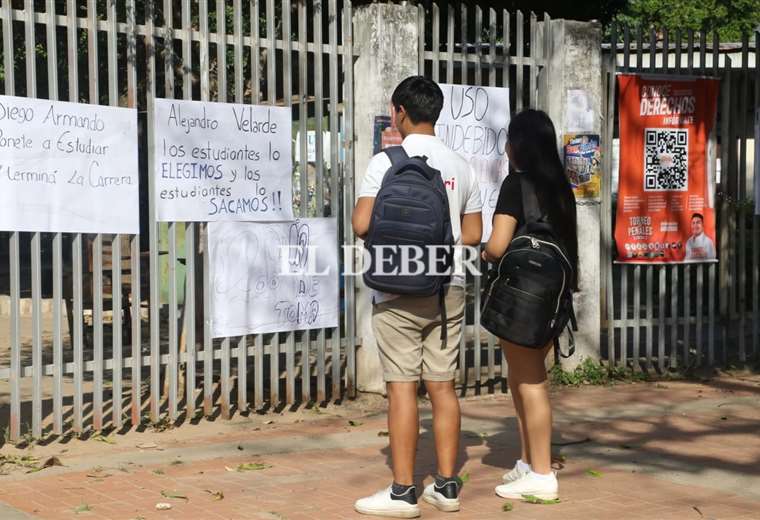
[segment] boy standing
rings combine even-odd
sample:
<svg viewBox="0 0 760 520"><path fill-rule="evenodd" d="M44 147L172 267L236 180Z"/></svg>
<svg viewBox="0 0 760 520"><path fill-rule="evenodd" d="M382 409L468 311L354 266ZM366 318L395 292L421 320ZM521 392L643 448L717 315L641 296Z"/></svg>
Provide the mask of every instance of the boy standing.
<svg viewBox="0 0 760 520"><path fill-rule="evenodd" d="M420 515L413 478L419 426L417 403L417 384L423 379L433 405L433 424L438 470L435 482L425 488L422 498L442 511L459 511L459 486L455 476L460 430L460 409L454 386L465 305L465 279L461 256L455 255L455 264L450 283L445 289L446 341L441 343L442 318L439 296L395 295L373 291L373 330L377 341L386 384L389 404L388 421L394 480L392 485L374 495L358 500L354 509L363 514L404 518L413 518ZM480 244L482 232L480 191L476 178L469 164L436 137L434 129L443 105L443 94L436 82L414 75L401 82L392 95L391 108L393 122L403 138L402 146L408 155L426 157L428 165L440 172L445 185L455 246L476 246ZM375 199L391 161L386 153L380 153L371 160L361 187L352 222L355 233L363 239L368 233Z"/></svg>

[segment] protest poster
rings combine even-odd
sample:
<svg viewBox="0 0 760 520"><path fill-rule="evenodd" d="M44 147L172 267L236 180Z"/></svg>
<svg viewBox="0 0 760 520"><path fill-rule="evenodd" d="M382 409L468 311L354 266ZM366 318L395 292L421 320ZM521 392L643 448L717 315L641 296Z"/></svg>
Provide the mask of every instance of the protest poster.
<svg viewBox="0 0 760 520"><path fill-rule="evenodd" d="M596 199L600 198L601 176L600 167L601 163L600 142L599 134L571 134L563 136L564 148L564 164L566 174L574 191L576 199Z"/></svg>
<svg viewBox="0 0 760 520"><path fill-rule="evenodd" d="M292 219L292 139L291 108L281 107L160 99L156 99L154 114L154 184L157 221L271 221Z"/></svg>
<svg viewBox="0 0 760 520"><path fill-rule="evenodd" d="M136 109L72 103L22 97L0 96L0 230L35 232L104 233L139 234L139 184Z"/></svg>
<svg viewBox="0 0 760 520"><path fill-rule="evenodd" d="M212 336L217 337L331 327L338 326L339 306L337 222L335 218L306 218L288 222L269 223L249 222L218 222L209 224L209 244L212 311Z"/></svg>
<svg viewBox="0 0 760 520"><path fill-rule="evenodd" d="M443 108L435 127L436 134L449 147L465 158L472 166L479 183L483 205L482 213L483 223L483 243L491 236L492 220L502 183L508 172L508 160L506 154L507 130L510 118L509 97L509 88L440 84L444 97Z"/></svg>
<svg viewBox="0 0 760 520"><path fill-rule="evenodd" d="M565 121L564 128L566 133L590 133L594 131L594 118L595 114L589 93L585 90L581 89L568 89L565 110Z"/></svg>
<svg viewBox="0 0 760 520"><path fill-rule="evenodd" d="M615 232L619 262L667 263L716 261L714 191L714 131L719 83L716 79L680 77L659 77L624 74L618 76L620 125L620 173Z"/></svg>

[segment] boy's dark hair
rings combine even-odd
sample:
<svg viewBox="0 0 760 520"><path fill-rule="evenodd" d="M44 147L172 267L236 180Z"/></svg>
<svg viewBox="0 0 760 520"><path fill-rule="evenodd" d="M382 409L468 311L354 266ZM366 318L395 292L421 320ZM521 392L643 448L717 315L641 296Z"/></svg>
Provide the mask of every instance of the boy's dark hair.
<svg viewBox="0 0 760 520"><path fill-rule="evenodd" d="M440 87L433 81L421 76L410 76L402 81L393 92L391 99L394 109L398 112L402 105L413 124L428 123L435 124L443 107L443 93Z"/></svg>
<svg viewBox="0 0 760 520"><path fill-rule="evenodd" d="M700 213L694 213L691 217L691 219L698 218L703 222L704 222L704 216Z"/></svg>

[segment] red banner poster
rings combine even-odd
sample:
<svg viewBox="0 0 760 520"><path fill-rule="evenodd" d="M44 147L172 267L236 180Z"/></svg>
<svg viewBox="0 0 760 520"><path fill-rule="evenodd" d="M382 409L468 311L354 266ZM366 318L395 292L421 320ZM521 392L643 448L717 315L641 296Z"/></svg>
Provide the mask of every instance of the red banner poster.
<svg viewBox="0 0 760 520"><path fill-rule="evenodd" d="M715 227L713 158L715 154L713 133L717 110L718 80L701 78L679 78L632 75L619 75L618 80L619 89L620 143L619 187L615 233L618 261L636 263L711 262L717 259Z"/></svg>

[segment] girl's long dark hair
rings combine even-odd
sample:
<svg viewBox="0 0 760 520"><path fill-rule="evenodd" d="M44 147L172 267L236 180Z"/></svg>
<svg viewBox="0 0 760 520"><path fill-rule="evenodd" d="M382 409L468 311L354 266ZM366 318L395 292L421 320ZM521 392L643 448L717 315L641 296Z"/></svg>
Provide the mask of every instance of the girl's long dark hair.
<svg viewBox="0 0 760 520"><path fill-rule="evenodd" d="M512 118L508 130L508 138L512 154L511 158L519 169L529 175L535 187L543 210L546 211L557 238L565 248L576 274L575 286L577 290L578 268L577 220L575 198L558 153L556 132L553 123L545 112L532 109L527 109L520 112Z"/></svg>

